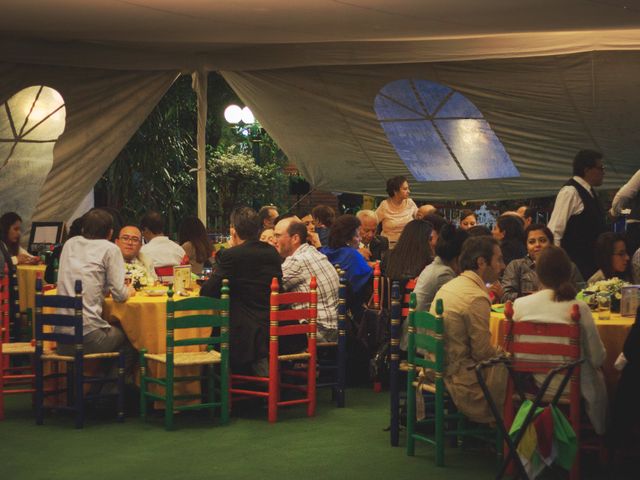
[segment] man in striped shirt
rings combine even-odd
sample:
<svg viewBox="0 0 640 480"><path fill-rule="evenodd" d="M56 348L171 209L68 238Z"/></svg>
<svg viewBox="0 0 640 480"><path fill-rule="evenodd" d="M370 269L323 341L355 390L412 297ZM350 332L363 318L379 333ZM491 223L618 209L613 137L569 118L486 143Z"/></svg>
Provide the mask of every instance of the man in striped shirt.
<svg viewBox="0 0 640 480"><path fill-rule="evenodd" d="M317 282L318 301L317 308L318 315L317 322L317 342L330 342L337 341L337 315L339 284L339 277L335 269L328 260L326 256L307 243L307 228L297 217L290 217L281 220L275 225L274 232L277 250L284 259L282 266L282 285L284 290L288 292L308 292L311 277L315 275Z"/></svg>

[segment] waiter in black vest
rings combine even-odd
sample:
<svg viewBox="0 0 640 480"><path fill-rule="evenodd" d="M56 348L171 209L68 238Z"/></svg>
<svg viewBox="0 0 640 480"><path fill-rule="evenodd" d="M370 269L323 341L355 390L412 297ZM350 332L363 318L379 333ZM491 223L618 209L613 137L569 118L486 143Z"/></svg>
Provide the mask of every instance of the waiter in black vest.
<svg viewBox="0 0 640 480"><path fill-rule="evenodd" d="M599 235L606 230L604 211L593 187L602 185L604 176L603 155L599 152L592 150L581 150L576 155L573 162L573 177L562 187L557 196L552 214L548 226L554 236L554 243L565 249L572 261L576 264L584 278L589 278L596 270L594 244Z"/></svg>

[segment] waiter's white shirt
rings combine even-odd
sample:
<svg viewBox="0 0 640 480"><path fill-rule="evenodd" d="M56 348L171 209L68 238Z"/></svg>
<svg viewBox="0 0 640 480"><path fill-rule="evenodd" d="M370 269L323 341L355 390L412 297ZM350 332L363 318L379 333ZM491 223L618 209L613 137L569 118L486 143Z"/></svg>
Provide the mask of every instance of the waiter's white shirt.
<svg viewBox="0 0 640 480"><path fill-rule="evenodd" d="M82 280L83 296L83 332L85 336L95 330L110 327L109 323L102 318L102 308L105 296L109 291L116 302L125 302L128 298L128 291L125 285L125 271L124 262L120 249L114 244L105 239L87 239L81 236L76 236L66 242L61 253L58 276L57 290L59 295L75 296L75 280ZM56 331L71 333L72 327L57 327Z"/></svg>
<svg viewBox="0 0 640 480"><path fill-rule="evenodd" d="M638 170L625 185L622 186L616 194L613 200L610 212L613 217L617 217L621 214L621 210L632 200L637 196L640 190L640 170ZM635 219L627 219L627 223L638 223L640 221Z"/></svg>
<svg viewBox="0 0 640 480"><path fill-rule="evenodd" d="M565 185L560 190L557 196L553 211L551 217L547 226L553 234L554 238L554 244L559 246L564 235L568 221L571 216L580 214L584 209L584 205L576 188L570 185ZM582 178L577 176L571 177L579 184L584 187L592 197L592 186Z"/></svg>
<svg viewBox="0 0 640 480"><path fill-rule="evenodd" d="M182 247L165 236L158 236L155 237L143 246L140 251L146 258L150 260L154 267L175 266L181 264L186 254Z"/></svg>

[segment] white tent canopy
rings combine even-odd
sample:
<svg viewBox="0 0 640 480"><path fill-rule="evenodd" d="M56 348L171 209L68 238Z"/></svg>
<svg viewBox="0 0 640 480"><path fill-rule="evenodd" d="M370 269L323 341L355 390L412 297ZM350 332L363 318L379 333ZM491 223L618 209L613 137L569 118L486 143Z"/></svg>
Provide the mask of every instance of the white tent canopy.
<svg viewBox="0 0 640 480"><path fill-rule="evenodd" d="M596 148L606 153L607 187L617 187L639 167L636 159L640 72L640 7L624 2L521 0L517 2L456 0L332 1L247 0L243 2L219 2L147 0L42 1L6 0L0 18L0 104L28 85L46 85L56 89L65 100L67 125L54 150L54 164L42 188L34 219L65 219L93 185L179 73L199 73L197 85L202 85L202 72L219 70L312 184L326 189L384 194L384 179L397 174L409 174L415 195L424 198L470 199L515 198L552 194L570 174L571 158L579 148ZM476 137L455 136L457 116L447 128L433 111L418 112L420 126L435 125L455 163L469 171L470 162L492 162L491 153L476 153L469 139L500 141L510 166L507 178L435 181L445 157L407 150L406 140L414 149L430 142L420 129L406 130L375 107L390 85L402 81L408 86L440 85L465 98L476 110L471 121ZM403 93L391 102L413 101Z"/></svg>

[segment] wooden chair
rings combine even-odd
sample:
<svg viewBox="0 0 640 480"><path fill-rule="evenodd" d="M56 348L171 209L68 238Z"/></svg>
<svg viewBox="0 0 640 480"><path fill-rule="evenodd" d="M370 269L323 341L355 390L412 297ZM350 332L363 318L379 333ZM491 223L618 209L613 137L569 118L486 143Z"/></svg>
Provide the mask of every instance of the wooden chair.
<svg viewBox="0 0 640 480"><path fill-rule="evenodd" d="M311 277L310 286L310 292L299 292L279 293L279 286L278 279L274 277L271 284L270 311L269 364L269 377L235 374L231 376L232 380L231 393L237 396L234 400L254 396L268 399L268 420L273 423L277 421L278 407L285 406L307 404L307 416L314 416L316 405L316 345L317 285L315 277ZM307 334L307 352L284 355L279 354L279 339L286 335ZM306 385L301 385L282 382L281 377L289 373L280 369L280 362L306 362ZM301 392L305 395L301 398L280 400L281 389ZM241 383L259 386L267 385L267 390L261 389L251 389L249 385L241 389L236 386ZM307 308L294 308L281 310L282 306L291 306L301 304L307 304ZM292 322L296 324L281 324L281 322ZM297 323L302 320L308 323Z"/></svg>
<svg viewBox="0 0 640 480"><path fill-rule="evenodd" d="M563 323L513 322L513 307L510 301L505 306L505 335L504 344L505 350L513 355L511 363L504 410L504 423L509 429L517 412L515 404L535 396L524 391L514 383L515 374L527 376L535 374L546 374L553 369L581 358L580 337L580 312L577 304L573 305L570 324ZM580 364L574 367L567 387L557 403L568 408L568 418L574 430L579 446L580 444L581 418ZM569 476L571 480L580 479L580 448ZM552 403L555 395L545 394L541 403ZM527 340L522 340L519 336L528 336ZM547 356L556 356L552 360Z"/></svg>
<svg viewBox="0 0 640 480"><path fill-rule="evenodd" d="M158 354L149 354L145 348L140 350L141 379L140 398L141 417L146 420L148 399L165 402L165 428L169 430L173 429L174 411L180 411L200 409L210 409L213 415L219 407L222 424L227 424L229 419L229 291L228 280L224 278L220 298L202 297L184 299L177 302L173 300L174 291L169 287L166 311L166 353ZM199 398L200 394L182 395L178 396L173 393L175 382L208 380L208 401L197 404L175 405L175 401ZM179 329L212 327L210 336L175 340L175 331ZM175 367L206 366L209 370L208 374L203 375L176 377ZM148 361L156 362L165 366L167 375L163 378L149 376ZM192 345L206 346L206 351L192 352L175 352L176 347ZM153 394L148 387L153 384L158 385L164 390L164 394ZM219 378L219 400L216 400L216 382ZM219 376L214 369L215 364L220 366ZM219 346L219 352L213 349Z"/></svg>
<svg viewBox="0 0 640 480"><path fill-rule="evenodd" d="M419 440L435 446L436 452L436 466L444 466L445 436L453 436L461 439L467 436L496 441L500 453L502 446L502 437L491 430L484 428L466 428L466 416L456 411L455 406L448 394L444 382L444 343L443 306L441 298L436 303L437 317L425 311L416 311L416 295L411 293L409 315L407 401L407 454L413 456L415 452L415 441ZM416 420L416 390L429 393L431 397L425 404L427 417L420 421ZM418 367L433 372L434 380L423 378L418 381L417 376ZM434 426L434 436L415 432L418 425ZM416 355L418 349L425 350L425 357Z"/></svg>
<svg viewBox="0 0 640 480"><path fill-rule="evenodd" d="M32 342L11 342L10 313L10 293L9 270L5 263L4 271L0 273L0 386L0 420L4 419L4 396L12 394L26 394L35 392L33 385L34 378L32 363L32 357L35 352L35 348ZM29 365L14 365L10 360L21 356L29 356Z"/></svg>
<svg viewBox="0 0 640 480"><path fill-rule="evenodd" d="M162 282L171 282L173 279L173 266L166 266L162 267L155 267L154 269L159 281Z"/></svg>
<svg viewBox="0 0 640 480"><path fill-rule="evenodd" d="M317 362L318 380L315 388L332 388L332 397L338 408L343 408L345 404L347 350L346 323L346 285L344 275L344 271L340 269L338 265L334 265L340 277L339 297L338 306L338 338L336 342L327 342L317 343L318 357ZM333 358L328 358L320 355L320 351L326 351L333 350ZM333 378L324 379L326 373L333 374Z"/></svg>
<svg viewBox="0 0 640 480"><path fill-rule="evenodd" d="M44 396L56 395L63 391L67 392L67 404L63 406L57 405L55 409L75 411L75 428L82 428L84 424L85 401L117 396L117 417L119 422L124 421L124 380L125 358L123 351L85 354L83 344L83 310L82 283L79 279L75 284L75 296L43 295L42 278L36 280L36 322L35 333L36 347L35 351L36 401L36 424L41 425L44 420ZM118 363L118 372L116 377L102 377L88 376L84 374L84 361L95 359L116 359ZM74 355L62 355L54 351L44 351L44 341L52 341L58 344L72 344L76 347ZM117 383L117 394L85 393L85 385L102 385L106 383ZM63 362L66 366L66 373L55 373L44 375L44 362ZM66 388L44 392L45 381L66 376ZM73 314L61 313L45 313L45 309L60 309L73 310ZM72 333L62 333L50 330L56 327L68 327L72 329Z"/></svg>
<svg viewBox="0 0 640 480"><path fill-rule="evenodd" d="M417 278L409 280L406 284L402 297L402 303L400 300L400 282L394 281L391 288L391 310L390 333L390 361L389 382L390 404L390 442L391 446L398 446L399 442L401 402L401 372L406 372L407 368L406 364L400 364L400 342L402 331L402 323L408 319L411 295L417 282Z"/></svg>

